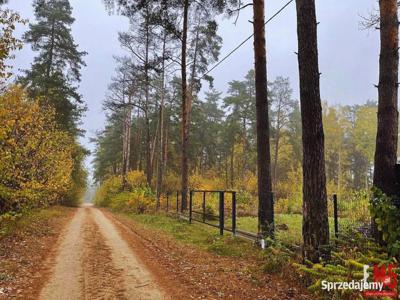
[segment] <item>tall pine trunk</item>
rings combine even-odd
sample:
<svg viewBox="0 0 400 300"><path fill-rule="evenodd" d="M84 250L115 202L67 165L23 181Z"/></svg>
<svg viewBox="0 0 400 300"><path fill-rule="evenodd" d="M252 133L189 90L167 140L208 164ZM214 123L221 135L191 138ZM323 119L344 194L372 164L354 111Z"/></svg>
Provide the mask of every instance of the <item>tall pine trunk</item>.
<svg viewBox="0 0 400 300"><path fill-rule="evenodd" d="M298 50L298 58L300 82L300 96L302 123L303 161L303 250L303 255L308 259L315 262L320 260L319 259L324 246L329 244L329 230L327 204L326 179L325 170L324 145L324 134L322 120L322 111L320 95L320 76L318 62L317 31L315 4L315 0L296 0L297 14Z"/></svg>
<svg viewBox="0 0 400 300"><path fill-rule="evenodd" d="M146 136L146 171L147 185L151 186L153 174L152 158L151 147L150 126L149 113L149 96L150 98L149 91L150 86L149 71L149 45L150 41L149 34L149 14L147 11L146 18L146 34L145 57L145 67L144 65L145 73L145 114Z"/></svg>
<svg viewBox="0 0 400 300"><path fill-rule="evenodd" d="M277 122L275 139L274 152L274 160L272 173L273 175L272 182L275 189L277 182L277 168L279 152L279 145L281 134L281 107L281 103L282 99L279 98L277 116Z"/></svg>
<svg viewBox="0 0 400 300"><path fill-rule="evenodd" d="M137 109L136 124L136 134L134 140L134 155L132 168L135 170L141 170L140 165L141 155L142 151L141 146L142 141L141 136L142 132L140 122L140 111L141 110Z"/></svg>
<svg viewBox="0 0 400 300"><path fill-rule="evenodd" d="M273 204L271 194L272 187L271 180L271 168L270 147L269 124L267 90L267 71L265 31L264 0L253 0L253 6L254 20L253 24L254 28L254 46L255 68L256 107L257 139L257 155L258 177L258 197L259 203L258 212L259 232L263 235L273 235L274 225L274 219Z"/></svg>
<svg viewBox="0 0 400 300"><path fill-rule="evenodd" d="M181 194L182 192L181 211L186 210L187 206L187 199L189 179L188 153L189 135L189 126L188 101L186 60L187 50L187 40L188 22L189 0L184 0L183 22L182 39L181 59L182 101L182 147L181 166L182 170L181 183Z"/></svg>
<svg viewBox="0 0 400 300"><path fill-rule="evenodd" d="M46 83L45 92L45 96L48 97L49 92L49 88L51 72L53 65L53 60L55 40L55 21L53 18L52 23L50 41L50 46L47 64L46 69L46 80L45 85Z"/></svg>
<svg viewBox="0 0 400 300"><path fill-rule="evenodd" d="M395 176L395 165L397 160L398 122L398 66L399 62L398 51L398 23L397 0L379 0L380 10L380 33L381 45L379 67L378 104L378 123L376 143L373 184L378 188L387 194L392 196L395 192L394 188Z"/></svg>
<svg viewBox="0 0 400 300"><path fill-rule="evenodd" d="M162 151L163 155L163 162L162 166L163 170L163 174L166 174L168 158L168 152L169 134L169 116L164 106L164 124L165 122L164 129L164 135Z"/></svg>
<svg viewBox="0 0 400 300"><path fill-rule="evenodd" d="M278 127L275 139L274 152L274 161L272 175L273 173L273 180L272 180L274 188L276 188L277 180L277 172L278 168L277 167L278 163L279 149L280 133L280 129Z"/></svg>
<svg viewBox="0 0 400 300"><path fill-rule="evenodd" d="M131 130L132 118L131 113L132 109L131 104L131 96L129 95L128 103L124 105L123 131L123 149L122 172L122 186L124 190L127 188L127 174L129 170L130 162L130 154Z"/></svg>
<svg viewBox="0 0 400 300"><path fill-rule="evenodd" d="M234 165L234 143L233 143L231 148L230 163L230 188L233 189L234 187L235 178Z"/></svg>
<svg viewBox="0 0 400 300"><path fill-rule="evenodd" d="M160 198L162 190L162 186L164 173L164 148L165 138L164 119L164 115L165 81L165 61L166 45L167 35L165 31L163 39L162 62L162 73L161 88L160 111L159 121L160 125L160 136L158 153L157 176L156 190L157 202L157 210L160 206Z"/></svg>
<svg viewBox="0 0 400 300"><path fill-rule="evenodd" d="M242 163L241 174L242 178L246 175L247 167L247 161L248 147L247 130L246 126L247 122L246 118L243 118L242 123L242 131L243 129L242 140Z"/></svg>
<svg viewBox="0 0 400 300"><path fill-rule="evenodd" d="M373 185L389 196L396 195L395 184L395 165L397 161L398 125L398 67L399 63L398 50L399 43L398 34L398 13L397 0L379 0L380 12L380 45L381 43L379 66L378 105L378 123L374 164ZM374 235L377 240L381 241L380 235L373 221L373 229Z"/></svg>

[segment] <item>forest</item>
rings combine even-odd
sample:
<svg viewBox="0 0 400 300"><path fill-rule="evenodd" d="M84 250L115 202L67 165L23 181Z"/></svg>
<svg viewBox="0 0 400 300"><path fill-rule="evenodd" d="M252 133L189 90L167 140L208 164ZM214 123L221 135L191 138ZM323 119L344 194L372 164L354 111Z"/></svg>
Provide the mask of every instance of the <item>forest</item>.
<svg viewBox="0 0 400 300"><path fill-rule="evenodd" d="M0 245L13 226L33 213L65 209L64 218L87 219L79 228L91 228L93 236L85 240L107 239L99 213L124 232L120 224L131 218L130 226L145 236L154 229L191 247L195 246L219 256L239 257L246 263L262 264L256 276L284 276L286 268L294 271L289 286L299 286L302 291L287 298L358 299L386 296L397 300L400 248L400 170L398 162L398 92L399 42L398 1L380 0L368 16L359 16L360 30L379 30L378 83L370 88L376 90L376 99L365 99L363 104L334 104L321 97L318 24L318 0L293 0L283 3L278 11L268 11L268 1L214 0L102 0L103 8L111 16L118 16L127 21L128 29L118 31L117 38L122 55L113 55L114 70L103 100L97 100L106 117L95 133L86 133L81 121L89 112L80 88L87 52L78 45L73 36L73 8L69 0L32 0L34 19L26 20L19 13L8 8L11 0L0 3ZM269 76L268 37L266 27L290 7L296 11L297 43L298 83L284 74L275 77ZM224 92L215 86L213 70L232 62L234 53L247 42L253 42L253 52L248 54L254 66L242 77L233 75ZM252 11L252 31L250 36L230 52L223 52L224 40L220 33L220 19L224 18L235 24L245 11ZM357 281L366 283L369 275L373 283L383 282L380 290L326 290L327 283ZM29 47L35 55L29 69L15 70L16 53L24 47ZM0 296L7 293L2 284L9 277L0 261ZM86 135L95 149L90 152L80 140ZM133 299L127 288L123 297L116 294L109 299ZM86 193L95 207L81 206ZM194 214L201 214L203 224L192 224ZM221 237L205 224L220 228L220 233L232 232ZM56 295L59 291L44 288L41 293ZM153 289L151 299L165 299ZM16 28L25 27L23 36L16 35ZM231 287L234 294L241 287L238 282ZM241 299L252 299L251 295L241 294ZM110 263L117 267L118 259ZM199 265L213 265L208 261Z"/></svg>

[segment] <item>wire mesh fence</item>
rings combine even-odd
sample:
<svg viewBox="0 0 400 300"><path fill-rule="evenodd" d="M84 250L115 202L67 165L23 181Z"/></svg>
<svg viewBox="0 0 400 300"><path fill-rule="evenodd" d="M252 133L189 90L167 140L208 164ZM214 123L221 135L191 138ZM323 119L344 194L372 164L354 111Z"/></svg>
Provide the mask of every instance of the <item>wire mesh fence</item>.
<svg viewBox="0 0 400 300"><path fill-rule="evenodd" d="M224 231L233 232L241 236L254 240L259 240L258 229L257 206L254 202L248 203L246 199L240 192L232 191L220 191L192 190L188 195L188 208L184 211L181 210L182 201L180 191L173 194L164 195L161 199L160 208L170 214L177 215L191 222L197 222L218 228L222 235ZM353 197L342 198L338 195L334 194L328 196L328 209L329 225L331 238L335 238L341 233L352 231L356 231L366 236L370 236L370 222L369 203L367 195L357 195ZM299 246L302 242L302 207L301 203L294 203L288 204L287 200L277 199L274 204L275 210L274 223L275 221L275 238L286 245L295 246Z"/></svg>

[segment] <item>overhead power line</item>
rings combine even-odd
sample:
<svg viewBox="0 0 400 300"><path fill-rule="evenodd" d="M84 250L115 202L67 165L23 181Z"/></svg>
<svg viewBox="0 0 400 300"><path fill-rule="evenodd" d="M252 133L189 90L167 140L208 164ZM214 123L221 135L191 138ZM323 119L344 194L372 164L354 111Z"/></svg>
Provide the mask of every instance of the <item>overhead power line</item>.
<svg viewBox="0 0 400 300"><path fill-rule="evenodd" d="M253 33L249 36L231 51L226 55L217 63L211 68L204 73L199 79L201 80L220 65L234 53L248 41L254 36L254 33ZM294 0L290 0L273 15L264 23L264 26L268 24L270 22L276 17L290 5Z"/></svg>

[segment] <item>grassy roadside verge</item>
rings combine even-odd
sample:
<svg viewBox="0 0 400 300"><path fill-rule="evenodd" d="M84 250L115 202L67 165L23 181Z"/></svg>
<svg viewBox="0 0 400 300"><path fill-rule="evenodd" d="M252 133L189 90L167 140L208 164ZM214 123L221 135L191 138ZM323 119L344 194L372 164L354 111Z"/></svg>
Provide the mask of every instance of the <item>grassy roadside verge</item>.
<svg viewBox="0 0 400 300"><path fill-rule="evenodd" d="M233 236L231 233L227 232L222 236L219 235L218 229L201 224L195 223L190 224L185 220L169 217L163 214L146 214L120 213L118 214L125 216L133 220L147 228L159 231L164 233L181 243L199 248L210 252L217 255L235 257L249 257L254 258L261 255L261 251L254 245L250 242Z"/></svg>
<svg viewBox="0 0 400 300"><path fill-rule="evenodd" d="M189 246L205 251L211 254L236 260L238 259L252 263L255 267L251 269L251 273L256 277L262 274L268 274L289 279L289 281L297 285L301 285L305 287L303 283L299 282L299 278L293 264L301 261L299 254L291 251L281 244L275 243L264 250L250 241L234 236L229 232L225 232L223 236L219 236L219 229L195 222L191 224L186 221L172 216L168 216L162 213L156 214L138 214L114 211L118 216L132 221L137 225L142 226L146 229L153 230L164 234L176 241L178 245ZM287 275L288 270L292 270L290 276Z"/></svg>

